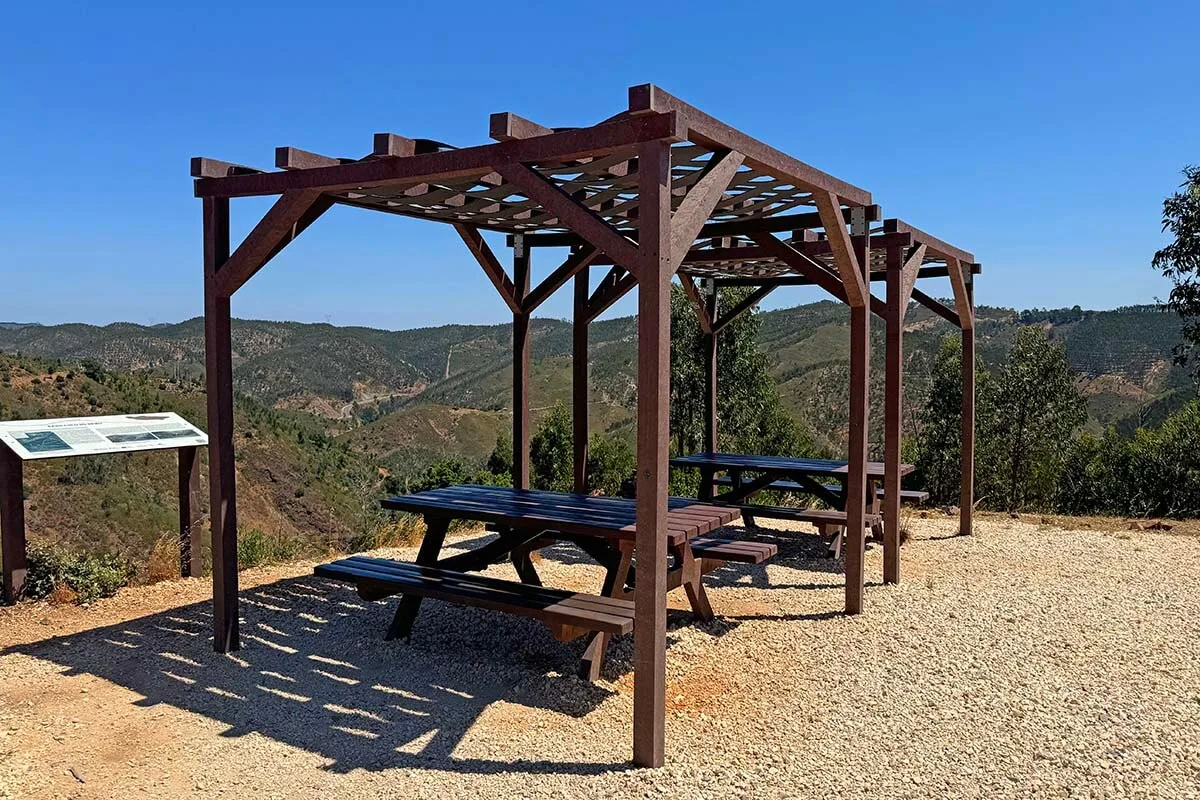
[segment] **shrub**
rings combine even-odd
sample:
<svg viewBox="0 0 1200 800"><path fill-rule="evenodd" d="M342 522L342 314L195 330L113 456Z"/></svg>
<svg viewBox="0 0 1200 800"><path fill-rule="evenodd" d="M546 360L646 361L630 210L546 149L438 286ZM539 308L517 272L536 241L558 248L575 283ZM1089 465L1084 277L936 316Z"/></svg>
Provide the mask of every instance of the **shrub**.
<svg viewBox="0 0 1200 800"><path fill-rule="evenodd" d="M101 485L108 481L116 472L115 460L110 457L102 456L86 456L67 459L62 471L57 479L60 484L67 485Z"/></svg>
<svg viewBox="0 0 1200 800"><path fill-rule="evenodd" d="M119 588L128 585L134 573L132 566L114 553L70 554L58 548L32 548L28 558L28 570L24 593L29 599L40 599L51 596L64 586L70 589L78 603L87 603L103 597L113 596Z"/></svg>
<svg viewBox="0 0 1200 800"><path fill-rule="evenodd" d="M573 427L570 413L560 401L546 415L531 438L530 450L531 483L533 488L546 490L571 491L573 484Z"/></svg>
<svg viewBox="0 0 1200 800"><path fill-rule="evenodd" d="M627 442L621 439L595 434L590 438L587 463L588 490L606 495L634 497L636 479L636 456Z"/></svg>
<svg viewBox="0 0 1200 800"><path fill-rule="evenodd" d="M252 528L239 533L237 552L239 568L246 569L266 564L288 561L296 557L299 547L295 541L279 535L272 536L257 528Z"/></svg>

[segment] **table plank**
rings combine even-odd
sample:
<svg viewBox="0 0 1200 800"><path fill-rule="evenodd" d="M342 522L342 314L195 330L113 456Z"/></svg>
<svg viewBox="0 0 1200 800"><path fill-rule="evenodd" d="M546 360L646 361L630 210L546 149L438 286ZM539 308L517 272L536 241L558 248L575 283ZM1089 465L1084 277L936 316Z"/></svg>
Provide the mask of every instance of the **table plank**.
<svg viewBox="0 0 1200 800"><path fill-rule="evenodd" d="M839 477L847 474L848 462L841 460L768 456L750 454L718 453L704 452L670 459L671 465L678 467L709 468L719 470L729 469L750 470L775 470L825 476ZM867 462L867 474L869 478L884 478L884 466L882 462ZM901 474L906 475L915 471L915 465L901 464Z"/></svg>
<svg viewBox="0 0 1200 800"><path fill-rule="evenodd" d="M636 528L636 502L631 499L480 485L459 485L388 498L381 501L382 508L456 519L467 519L520 528L540 528L562 532L622 539L634 539ZM740 514L737 508L704 504L688 498L668 498L667 533L670 544L675 545L712 531L737 519Z"/></svg>

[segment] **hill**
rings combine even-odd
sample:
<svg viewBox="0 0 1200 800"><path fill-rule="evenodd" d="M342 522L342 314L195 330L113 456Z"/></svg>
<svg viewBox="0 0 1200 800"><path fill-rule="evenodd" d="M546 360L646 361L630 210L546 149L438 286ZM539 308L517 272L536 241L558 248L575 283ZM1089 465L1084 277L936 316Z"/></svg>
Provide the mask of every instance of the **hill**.
<svg viewBox="0 0 1200 800"><path fill-rule="evenodd" d="M236 390L274 409L312 412L328 432L391 468L426 464L435 453L449 452L475 459L489 453L497 432L508 428L511 378L510 325L455 325L400 331L303 323L236 320L234 326ZM1089 402L1089 428L1096 431L1111 424L1128 431L1140 423L1158 421L1196 393L1186 371L1171 364L1171 349L1179 338L1180 320L1149 305L1107 311L978 308L978 352L985 365L1004 359L1018 325L1043 324L1053 338L1063 341ZM843 439L846 423L847 309L834 301L761 313L761 338L786 405L834 450ZM106 326L0 324L0 351L74 362L93 360L107 369L128 372L142 370L183 382L200 379L203 369L203 321L195 319L172 325L141 326L123 323ZM591 413L594 429L628 433L636 387L636 322L628 317L597 322L591 327ZM533 400L536 413L570 398L570 324L561 320L539 319L533 324ZM907 318L906 349L909 403L920 402L929 366L942 337L955 333L949 324L916 305ZM873 324L873 375L875 396L882 397L883 327Z"/></svg>

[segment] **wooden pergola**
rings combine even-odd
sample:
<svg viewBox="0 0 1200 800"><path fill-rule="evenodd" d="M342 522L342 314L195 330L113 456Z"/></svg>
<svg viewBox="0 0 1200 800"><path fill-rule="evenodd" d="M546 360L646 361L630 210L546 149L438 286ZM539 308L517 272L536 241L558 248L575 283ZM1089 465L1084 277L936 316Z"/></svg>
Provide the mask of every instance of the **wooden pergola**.
<svg viewBox="0 0 1200 800"><path fill-rule="evenodd" d="M574 445L576 489L586 486L588 325L636 285L638 289L638 346L634 758L639 765L662 765L664 742L667 547L662 533L667 513L670 290L676 274L695 305L709 345L707 443L716 449L716 346L721 329L779 285L817 285L849 305L851 324L848 496L864 500L847 504L846 611L857 614L862 609L866 478L870 316L880 314L887 325L885 580L899 581L899 481L903 319L912 298L959 326L964 337L961 532L971 528L974 394L973 256L898 220L884 220L867 192L755 140L650 84L630 88L628 109L587 128L548 128L507 112L491 115L489 144L461 148L387 133L375 135L373 152L361 158L328 157L290 147L276 149L276 171L265 171L205 158L192 159L195 193L203 201L206 357L214 601L214 648L221 653L238 650L238 582L230 297L260 269L335 204L452 224L513 314L513 484L529 487L530 402L530 315L568 281L574 281ZM274 195L278 199L236 249L230 248L230 198ZM543 247L570 247L569 256L534 287L531 278L532 253ZM949 276L956 308L948 308L914 287L918 277ZM717 288L726 284L758 287L742 305L726 310L717 308ZM511 276L482 234L486 231L507 234L512 253ZM871 282L886 281L886 302L871 295ZM594 288L591 268L608 268Z"/></svg>

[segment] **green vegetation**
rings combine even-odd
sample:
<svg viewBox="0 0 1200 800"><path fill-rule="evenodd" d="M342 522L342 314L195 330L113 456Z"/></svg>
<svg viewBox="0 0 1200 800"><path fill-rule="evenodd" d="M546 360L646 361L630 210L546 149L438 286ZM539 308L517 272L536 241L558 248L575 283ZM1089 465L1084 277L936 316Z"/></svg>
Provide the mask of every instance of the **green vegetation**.
<svg viewBox="0 0 1200 800"><path fill-rule="evenodd" d="M58 547L33 547L28 554L28 570L24 594L28 599L44 599L65 591L66 596L80 603L88 603L103 597L108 597L130 582L136 571L131 564L112 553L72 553Z"/></svg>
<svg viewBox="0 0 1200 800"><path fill-rule="evenodd" d="M1200 166L1188 166L1183 171L1185 180L1179 191L1164 200L1162 221L1163 229L1173 236L1175 240L1155 253L1151 264L1174 284L1166 306L1184 319L1180 342L1175 349L1176 362L1182 365L1188 363L1196 346L1200 343Z"/></svg>

